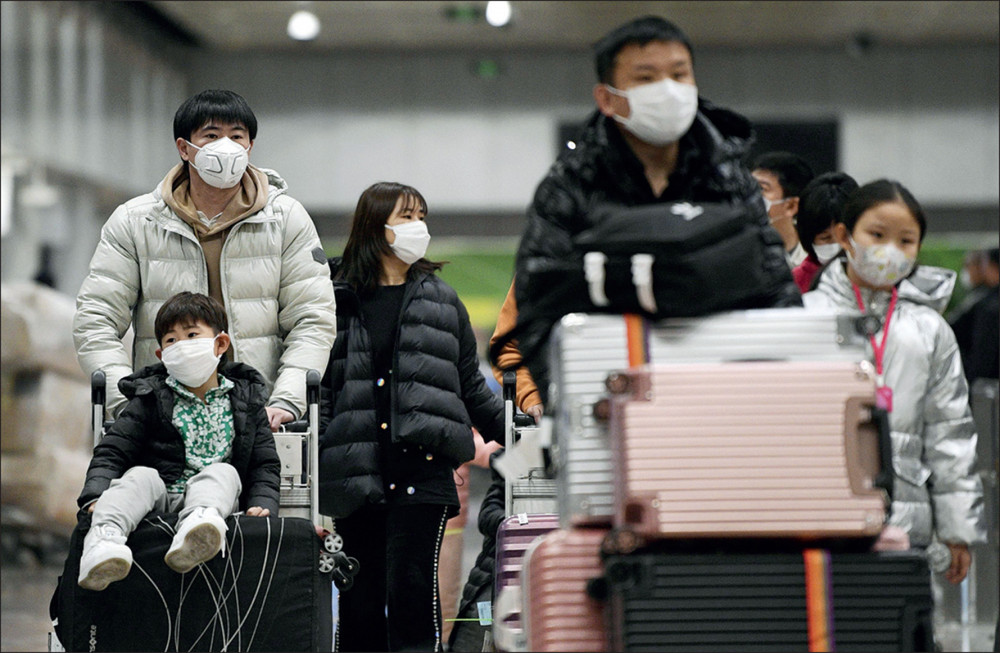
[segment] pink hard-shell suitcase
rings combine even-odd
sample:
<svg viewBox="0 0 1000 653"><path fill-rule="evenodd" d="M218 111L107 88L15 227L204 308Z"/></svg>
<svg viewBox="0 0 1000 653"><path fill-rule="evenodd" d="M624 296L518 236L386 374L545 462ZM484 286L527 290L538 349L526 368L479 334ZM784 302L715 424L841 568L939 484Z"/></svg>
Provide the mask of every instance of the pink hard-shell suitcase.
<svg viewBox="0 0 1000 653"><path fill-rule="evenodd" d="M576 652L607 651L609 643L605 618L604 602L592 598L588 593L587 587L590 580L602 577L604 572L601 556L602 542L610 530L605 527L575 527L554 531L536 540L526 553L522 577L523 589L523 619L528 651L572 651Z"/></svg>
<svg viewBox="0 0 1000 653"><path fill-rule="evenodd" d="M559 527L559 516L554 513L528 514L522 513L505 518L498 528L496 543L495 582L494 598L498 601L504 592L512 590L517 593L521 586L521 572L526 552L535 540ZM522 632L521 614L515 601L515 609L500 619L507 628L516 635Z"/></svg>
<svg viewBox="0 0 1000 653"><path fill-rule="evenodd" d="M891 448L886 413L876 410L874 374L870 363L842 361L750 361L736 362L645 365L610 375L607 382L612 395L609 430L616 481L614 526L648 538L684 538L781 537L805 540L877 537L885 521L891 480Z"/></svg>

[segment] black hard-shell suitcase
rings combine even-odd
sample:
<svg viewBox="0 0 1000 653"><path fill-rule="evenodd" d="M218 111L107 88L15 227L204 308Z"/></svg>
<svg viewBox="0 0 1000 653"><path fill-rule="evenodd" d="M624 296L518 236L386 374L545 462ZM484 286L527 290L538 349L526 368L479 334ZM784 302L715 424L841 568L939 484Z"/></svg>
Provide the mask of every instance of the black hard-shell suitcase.
<svg viewBox="0 0 1000 653"><path fill-rule="evenodd" d="M128 576L97 593L77 586L83 539L90 525L90 514L83 515L71 536L70 551L49 608L60 643L68 651L152 651L175 650L214 651L330 651L332 647L332 590L330 573L320 571L319 560L323 544L309 519L299 518L230 516L226 521L228 527L225 558L221 554L183 575L169 569L162 559L173 538L177 514L151 512L127 539L135 560Z"/></svg>
<svg viewBox="0 0 1000 653"><path fill-rule="evenodd" d="M613 651L868 651L933 651L931 612L932 604L929 570L925 557L918 552L840 553L809 549L772 552L662 551L608 556L605 560L611 645Z"/></svg>

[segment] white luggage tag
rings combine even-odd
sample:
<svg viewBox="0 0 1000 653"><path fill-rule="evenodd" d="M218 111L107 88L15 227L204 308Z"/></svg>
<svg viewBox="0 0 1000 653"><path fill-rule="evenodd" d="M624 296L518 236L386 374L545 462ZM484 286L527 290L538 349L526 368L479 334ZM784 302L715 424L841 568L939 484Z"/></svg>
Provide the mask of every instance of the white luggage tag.
<svg viewBox="0 0 1000 653"><path fill-rule="evenodd" d="M542 451L543 433L546 430L544 420L542 426L536 429L525 429L520 439L514 443L508 443L503 454L497 457L494 463L495 468L508 480L526 477L531 470L540 468L544 466L544 461Z"/></svg>

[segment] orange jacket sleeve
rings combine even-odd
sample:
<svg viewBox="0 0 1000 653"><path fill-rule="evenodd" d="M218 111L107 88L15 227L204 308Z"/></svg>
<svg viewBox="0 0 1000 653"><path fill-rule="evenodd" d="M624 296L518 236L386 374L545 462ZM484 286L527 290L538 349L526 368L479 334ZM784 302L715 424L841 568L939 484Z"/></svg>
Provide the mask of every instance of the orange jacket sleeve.
<svg viewBox="0 0 1000 653"><path fill-rule="evenodd" d="M516 372L516 399L517 407L523 411L537 404L542 403L538 389L527 368L520 365L522 359L515 340L510 341L503 346L498 356L498 363L504 367L518 366ZM514 291L514 286L512 282L497 319L497 324L490 341L490 347L516 325L518 314ZM502 386L502 373L497 367L493 366L493 373Z"/></svg>

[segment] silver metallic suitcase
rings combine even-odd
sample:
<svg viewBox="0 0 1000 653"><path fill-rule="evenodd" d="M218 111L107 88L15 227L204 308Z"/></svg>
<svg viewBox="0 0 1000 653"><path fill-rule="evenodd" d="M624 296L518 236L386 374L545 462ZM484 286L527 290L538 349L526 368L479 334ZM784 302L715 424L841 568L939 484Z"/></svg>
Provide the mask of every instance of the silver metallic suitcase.
<svg viewBox="0 0 1000 653"><path fill-rule="evenodd" d="M552 418L552 455L561 525L610 525L613 513L613 472L606 424L594 417L595 406L606 409L607 392L604 384L609 373L647 362L720 362L746 360L859 361L867 359L865 328L877 328L866 320L800 308L738 310L697 318L672 318L653 323L631 316L574 313L564 316L553 330L550 351L551 383L546 411Z"/></svg>

